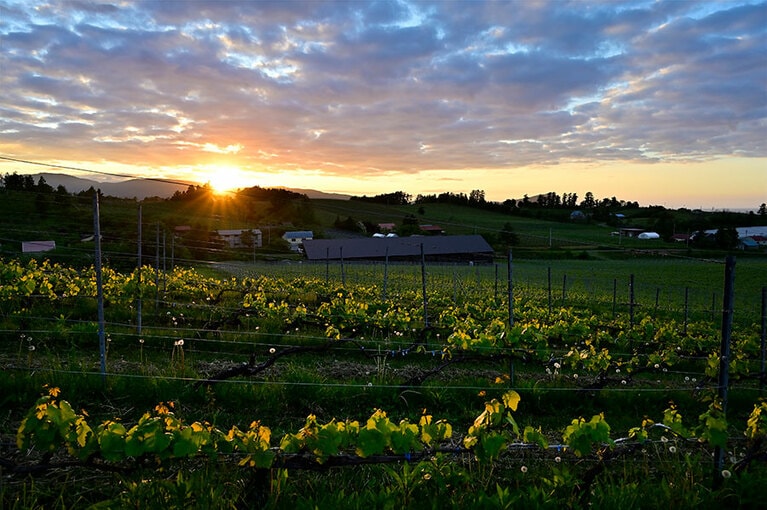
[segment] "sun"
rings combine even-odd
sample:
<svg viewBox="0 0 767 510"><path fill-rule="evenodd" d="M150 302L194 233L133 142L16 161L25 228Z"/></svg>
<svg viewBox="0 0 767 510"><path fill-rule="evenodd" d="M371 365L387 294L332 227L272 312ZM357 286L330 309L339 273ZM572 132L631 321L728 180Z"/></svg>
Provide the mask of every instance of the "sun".
<svg viewBox="0 0 767 510"><path fill-rule="evenodd" d="M241 188L252 187L252 178L238 167L226 166L214 166L206 169L204 174L205 178L210 185L213 191L218 194L226 194Z"/></svg>

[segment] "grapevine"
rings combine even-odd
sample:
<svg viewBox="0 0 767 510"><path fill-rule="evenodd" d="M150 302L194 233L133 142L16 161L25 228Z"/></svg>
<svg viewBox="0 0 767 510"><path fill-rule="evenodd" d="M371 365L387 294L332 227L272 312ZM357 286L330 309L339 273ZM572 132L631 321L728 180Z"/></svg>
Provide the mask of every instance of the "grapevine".
<svg viewBox="0 0 767 510"><path fill-rule="evenodd" d="M314 414L308 416L303 427L295 433L286 433L275 446L270 428L256 419L244 431L235 426L225 431L206 422L184 423L174 412L174 402L160 403L131 426L110 419L94 426L89 425L86 411L77 413L67 401L59 398L60 390L51 386L27 413L17 431L17 447L22 451L32 449L52 453L62 449L79 461L90 464L153 460L159 465L168 461L192 457L215 458L234 455L240 467L269 468L295 463L295 456L322 465L332 459L356 457L361 459L389 455L395 460L407 460L438 452L472 456L479 463L491 463L514 448L549 448L549 441L539 428L528 426L521 432L513 415L520 402L520 395L512 390L505 392L500 399L491 399L461 438L454 437L454 426L425 412L415 424L408 420L392 421L385 411L378 409L365 421L332 419L322 424ZM727 425L718 403L713 403L701 417L695 430L684 427L679 411L673 406L666 410L661 425L645 418L641 427L632 428L627 438L615 440L610 437L611 428L602 412L589 419L578 417L563 429L561 449L579 458L596 454L600 457L620 443L623 447L632 440L639 445L649 441L650 431L658 426L686 440L716 446L724 445ZM767 428L763 414L767 405L760 400L749 418L745 434L753 446L750 456L767 455L763 443Z"/></svg>

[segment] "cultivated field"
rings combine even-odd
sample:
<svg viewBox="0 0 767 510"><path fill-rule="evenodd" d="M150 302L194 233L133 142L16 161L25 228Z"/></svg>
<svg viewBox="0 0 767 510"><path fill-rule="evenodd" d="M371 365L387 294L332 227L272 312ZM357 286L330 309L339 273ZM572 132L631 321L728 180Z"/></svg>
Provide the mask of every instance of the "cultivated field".
<svg viewBox="0 0 767 510"><path fill-rule="evenodd" d="M488 266L399 264L216 263L195 269L178 267L159 272L148 266L128 274L104 268L102 322L95 271L54 264L3 260L0 269L0 329L2 336L2 508L136 507L195 508L548 508L745 507L758 504L767 474L763 460L767 418L763 394L763 291L767 264L758 258L737 259L726 402L720 381L725 270L722 261L641 257L625 260L502 260Z"/></svg>

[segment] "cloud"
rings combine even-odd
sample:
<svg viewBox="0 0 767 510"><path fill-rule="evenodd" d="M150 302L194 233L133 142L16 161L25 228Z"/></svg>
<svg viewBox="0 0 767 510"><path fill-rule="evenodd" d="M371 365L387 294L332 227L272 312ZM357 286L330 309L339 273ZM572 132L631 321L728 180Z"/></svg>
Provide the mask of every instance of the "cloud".
<svg viewBox="0 0 767 510"><path fill-rule="evenodd" d="M219 155L262 169L303 168L334 174L412 173L435 169L510 168L578 161L642 161L711 159L730 155L765 157L767 119L766 4L665 2L407 2L402 0L362 2L304 1L246 2L7 2L0 13L1 56L0 147L29 148L36 155L59 159L84 151L99 159L123 163L192 165Z"/></svg>

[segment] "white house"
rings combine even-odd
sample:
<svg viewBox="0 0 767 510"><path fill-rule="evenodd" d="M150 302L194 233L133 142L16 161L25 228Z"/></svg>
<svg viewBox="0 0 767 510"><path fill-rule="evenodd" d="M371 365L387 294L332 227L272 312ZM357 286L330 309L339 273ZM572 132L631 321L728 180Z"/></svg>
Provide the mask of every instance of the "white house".
<svg viewBox="0 0 767 510"><path fill-rule="evenodd" d="M313 240L313 231L288 231L283 234L282 238L289 243L292 251L298 252L302 251L303 242L306 240Z"/></svg>
<svg viewBox="0 0 767 510"><path fill-rule="evenodd" d="M258 229L231 229L227 230L217 230L216 233L220 239L227 243L230 248L248 247L252 246L257 247L262 247L262 232ZM243 243L242 234L249 231L252 237L252 245L247 245Z"/></svg>

